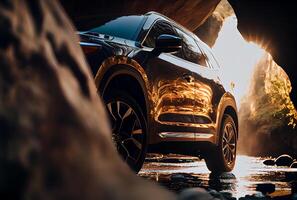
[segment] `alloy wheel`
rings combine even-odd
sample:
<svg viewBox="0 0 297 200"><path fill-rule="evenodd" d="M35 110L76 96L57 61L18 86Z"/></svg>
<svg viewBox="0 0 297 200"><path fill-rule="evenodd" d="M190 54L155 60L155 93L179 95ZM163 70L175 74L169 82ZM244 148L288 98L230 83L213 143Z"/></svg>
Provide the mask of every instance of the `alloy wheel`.
<svg viewBox="0 0 297 200"><path fill-rule="evenodd" d="M141 156L142 152L143 145L144 139L143 128L141 124L140 120L135 111L129 104L123 101L119 100L115 100L107 104L107 108L109 115L112 127L112 138L116 148L124 160L128 163L133 165L133 164L137 163Z"/></svg>
<svg viewBox="0 0 297 200"><path fill-rule="evenodd" d="M222 144L224 158L226 161L228 165L230 165L234 162L236 155L236 137L234 127L231 122L230 124L230 122L226 124L224 128Z"/></svg>

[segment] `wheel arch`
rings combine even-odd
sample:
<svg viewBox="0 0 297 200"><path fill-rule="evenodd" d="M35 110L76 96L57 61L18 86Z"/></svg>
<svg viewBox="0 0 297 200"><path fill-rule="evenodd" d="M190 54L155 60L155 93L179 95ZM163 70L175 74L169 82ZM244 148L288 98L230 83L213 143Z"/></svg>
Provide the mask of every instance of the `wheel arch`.
<svg viewBox="0 0 297 200"><path fill-rule="evenodd" d="M106 91L115 88L122 90L126 90L131 95L136 98L136 100L140 102L140 106L146 110L144 110L146 117L146 119L149 120L149 113L150 109L149 98L149 94L148 82L146 74L143 68L134 60L126 57L120 56L113 56L115 57L110 57L103 62L98 71L95 77L95 83L98 91L102 97L105 95Z"/></svg>
<svg viewBox="0 0 297 200"><path fill-rule="evenodd" d="M125 73L113 73L111 77L107 80L101 91L102 96L107 95L108 95L108 92L115 89L120 91L124 91L128 93L130 95L135 98L135 99L139 104L143 110L146 116L148 110L145 95L143 88L137 79L133 75Z"/></svg>
<svg viewBox="0 0 297 200"><path fill-rule="evenodd" d="M217 131L216 144L218 144L218 137L220 133L221 125L224 114L228 114L231 116L235 123L237 131L237 138L238 140L239 132L239 126L238 113L235 99L231 93L225 93L221 99L218 109L217 120Z"/></svg>

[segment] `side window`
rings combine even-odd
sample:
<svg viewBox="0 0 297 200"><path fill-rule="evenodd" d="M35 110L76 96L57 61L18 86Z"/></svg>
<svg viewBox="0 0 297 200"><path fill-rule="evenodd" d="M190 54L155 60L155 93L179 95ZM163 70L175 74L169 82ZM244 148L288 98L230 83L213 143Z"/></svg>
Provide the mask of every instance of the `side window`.
<svg viewBox="0 0 297 200"><path fill-rule="evenodd" d="M204 54L201 51L197 45L194 39L189 35L180 30L181 29L176 28L177 34L178 32L179 37L181 37L183 41L182 48L180 51L174 54L175 55L184 59L190 62L198 64L203 66L207 66Z"/></svg>
<svg viewBox="0 0 297 200"><path fill-rule="evenodd" d="M208 64L210 68L217 69L221 68L220 67L218 63L213 54L208 46L204 45L200 45L201 48L202 46L202 49L205 55L206 55L206 59ZM198 42L197 42L198 44L200 43Z"/></svg>
<svg viewBox="0 0 297 200"><path fill-rule="evenodd" d="M165 21L160 20L155 23L151 29L144 42L143 45L147 47L154 48L155 46L155 41L158 37L159 36L163 34L168 34L177 36L176 35L176 33L172 26L169 23Z"/></svg>

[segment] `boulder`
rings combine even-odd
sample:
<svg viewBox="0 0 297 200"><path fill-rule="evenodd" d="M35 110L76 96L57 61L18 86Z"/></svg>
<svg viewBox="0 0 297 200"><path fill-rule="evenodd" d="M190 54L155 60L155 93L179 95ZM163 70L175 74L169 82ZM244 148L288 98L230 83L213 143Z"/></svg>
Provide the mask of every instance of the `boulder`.
<svg viewBox="0 0 297 200"><path fill-rule="evenodd" d="M123 199L175 199L174 195L149 182L137 177L120 159L112 143L110 129L102 102L99 98L90 72L78 43L78 38L72 25L56 1L48 0L2 0L0 4L0 128L0 194L11 199Z"/></svg>
<svg viewBox="0 0 297 200"><path fill-rule="evenodd" d="M297 168L297 161L293 162L290 166L290 168Z"/></svg>
<svg viewBox="0 0 297 200"><path fill-rule="evenodd" d="M275 164L278 166L287 166L289 167L293 162L294 161L292 157L288 155L285 154L280 156L275 160Z"/></svg>
<svg viewBox="0 0 297 200"><path fill-rule="evenodd" d="M297 181L295 180L296 181L292 181L291 184L291 189L292 193L296 195L297 198Z"/></svg>
<svg viewBox="0 0 297 200"><path fill-rule="evenodd" d="M181 192L179 196L178 200L217 200L219 199L215 198L206 191L205 189L201 188L190 188L192 189L187 189Z"/></svg>
<svg viewBox="0 0 297 200"><path fill-rule="evenodd" d="M172 174L171 177L170 176L172 182L182 182L187 181L185 180L192 176L188 175L190 174L177 173L176 174Z"/></svg>
<svg viewBox="0 0 297 200"><path fill-rule="evenodd" d="M289 182L292 181L297 180L297 172L292 171L289 171L285 172L285 180Z"/></svg>
<svg viewBox="0 0 297 200"><path fill-rule="evenodd" d="M267 159L263 161L263 164L268 166L272 166L275 165L275 160L273 159Z"/></svg>
<svg viewBox="0 0 297 200"><path fill-rule="evenodd" d="M275 191L275 185L270 183L264 183L262 184L257 184L256 189L258 191L262 192L264 195L268 193L271 193Z"/></svg>

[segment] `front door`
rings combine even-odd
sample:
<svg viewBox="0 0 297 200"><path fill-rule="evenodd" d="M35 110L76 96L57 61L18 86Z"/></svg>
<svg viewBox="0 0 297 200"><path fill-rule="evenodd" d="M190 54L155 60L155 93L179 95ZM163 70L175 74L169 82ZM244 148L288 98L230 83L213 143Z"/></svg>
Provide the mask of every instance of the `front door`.
<svg viewBox="0 0 297 200"><path fill-rule="evenodd" d="M159 126L165 129L160 128L157 132L161 133L166 130L167 131L178 132L179 128L174 128L174 130L170 130L166 129L166 125L175 126L192 127L196 122L193 113L195 109L195 88L192 70L193 68L193 64L185 60L177 53L161 53L160 55L149 59L148 60L145 65L145 69L150 83L151 83L151 98L153 101L153 117L156 122L165 126ZM150 48L154 48L155 40L160 34L167 34L179 36L174 28L167 21L160 20L155 23L151 29L143 45ZM184 133L184 138L194 138L194 133L191 131ZM183 135L179 135L180 139Z"/></svg>

